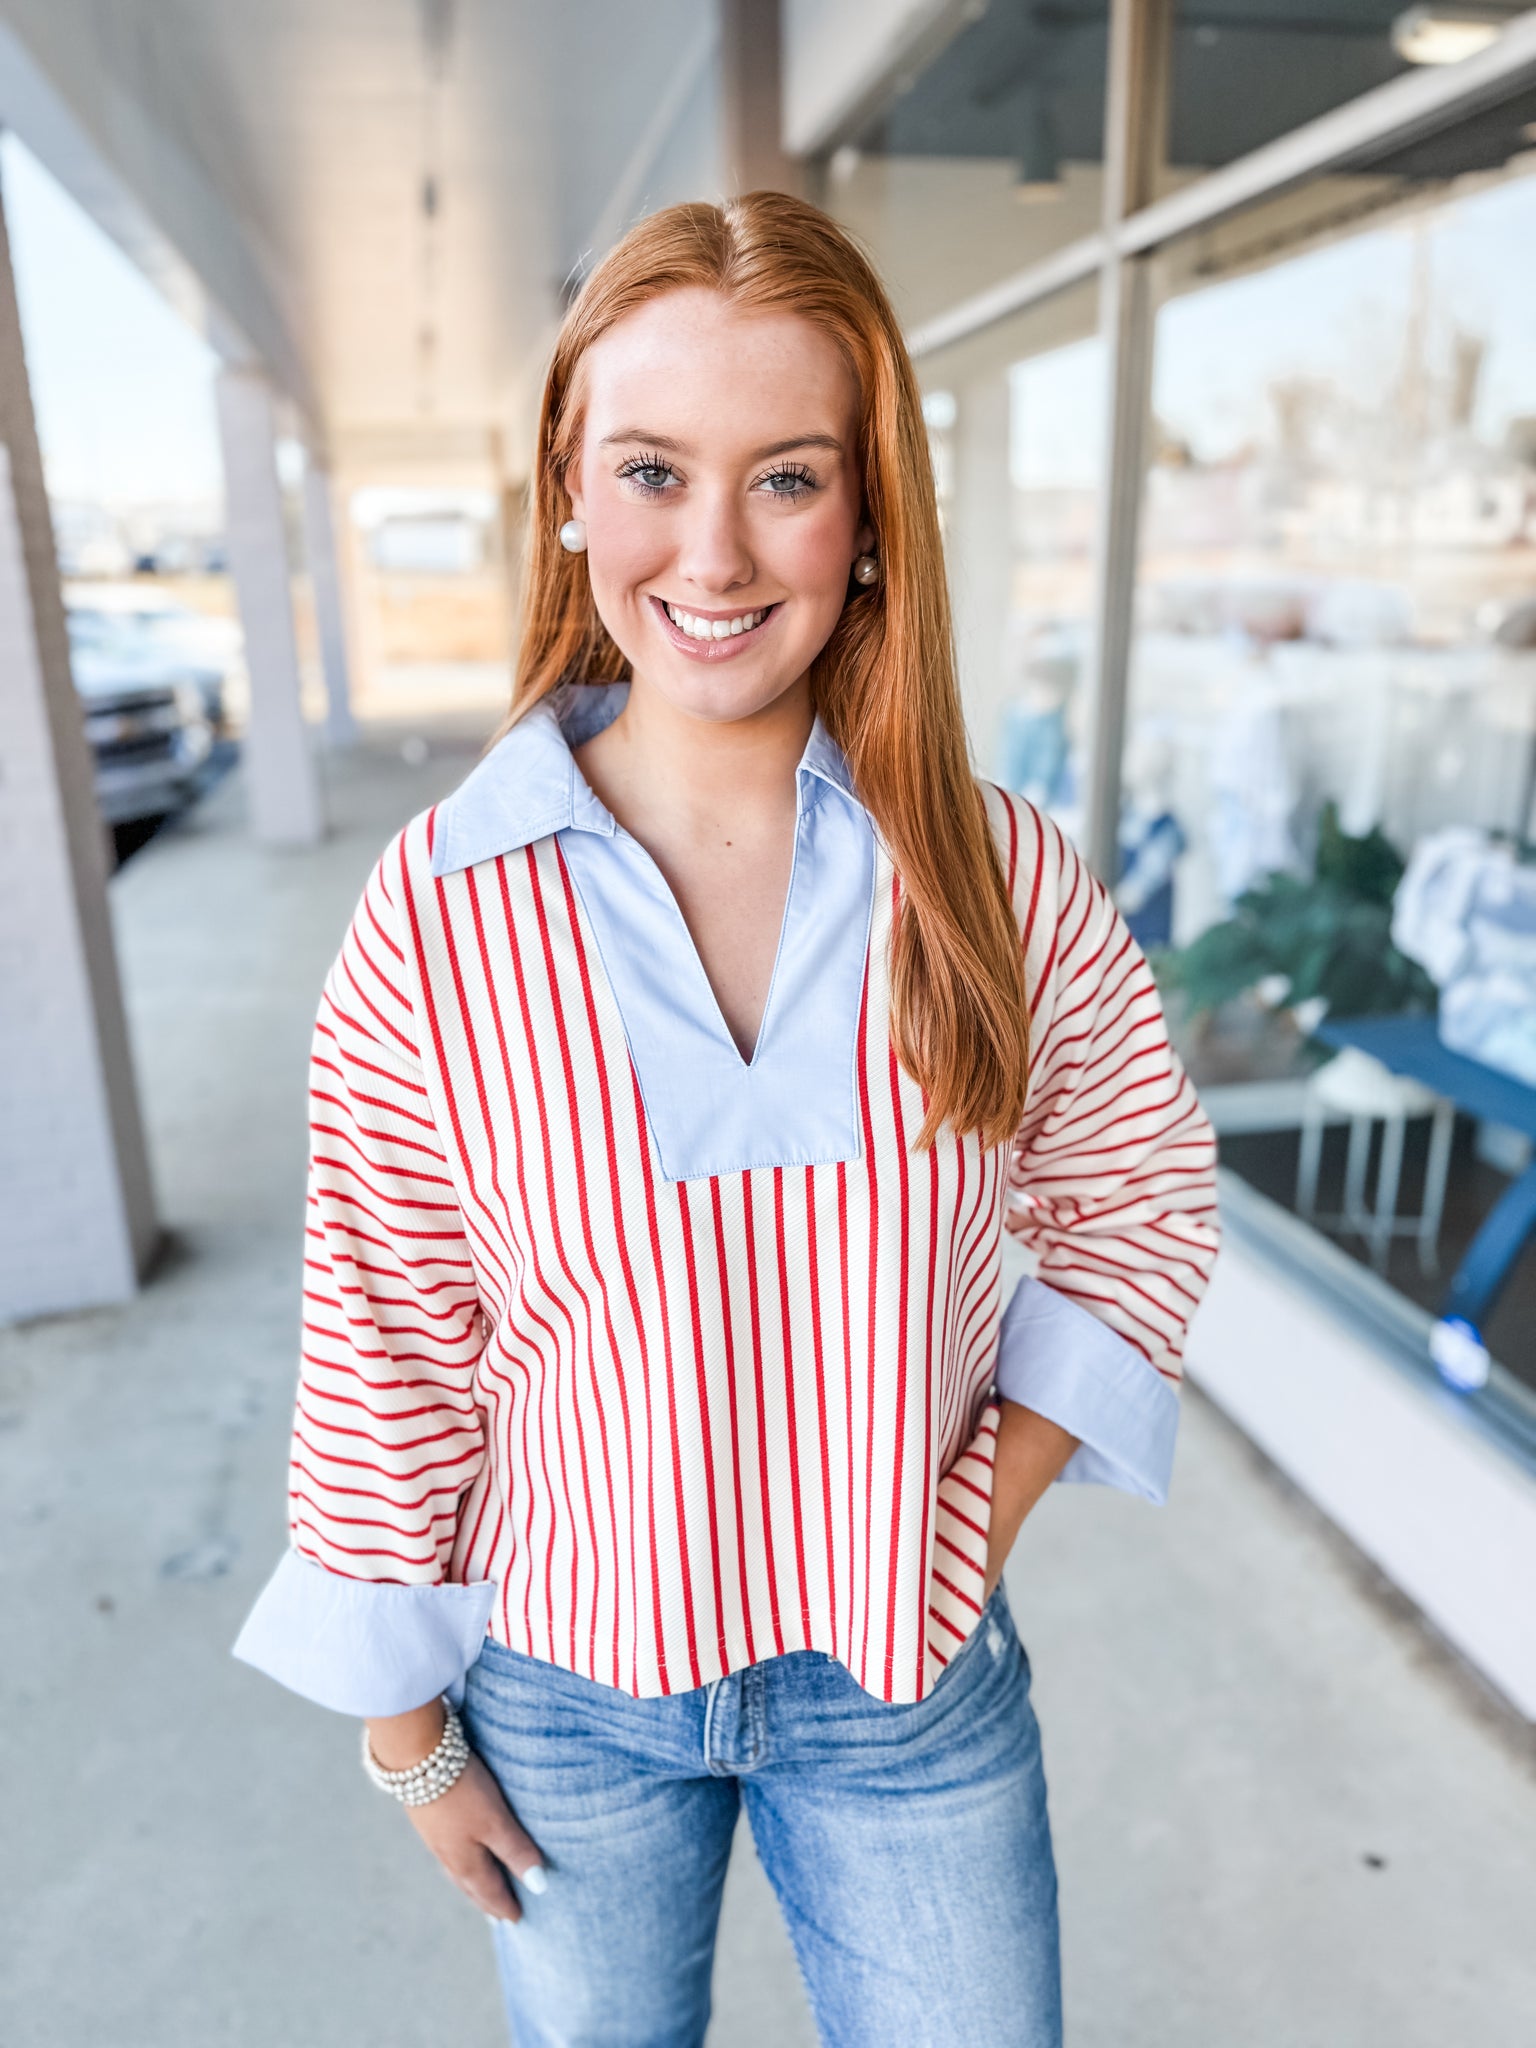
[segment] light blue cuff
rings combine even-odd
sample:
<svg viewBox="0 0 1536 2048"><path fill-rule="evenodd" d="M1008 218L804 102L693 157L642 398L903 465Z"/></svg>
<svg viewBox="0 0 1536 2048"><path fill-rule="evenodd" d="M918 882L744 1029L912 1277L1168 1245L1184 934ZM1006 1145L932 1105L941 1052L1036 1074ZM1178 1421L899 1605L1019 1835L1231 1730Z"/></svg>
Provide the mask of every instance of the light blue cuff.
<svg viewBox="0 0 1536 2048"><path fill-rule="evenodd" d="M321 1705L359 1717L386 1717L413 1709L447 1692L455 1707L462 1703L465 1673L481 1652L498 1583L405 1585L358 1581L330 1572L290 1547L255 1603L233 1647L232 1654Z"/></svg>
<svg viewBox="0 0 1536 2048"><path fill-rule="evenodd" d="M1166 1505L1179 1417L1179 1396L1143 1355L1092 1314L1046 1283L1027 1276L1021 1279L1003 1314L995 1373L998 1393L1043 1415L1082 1440L1057 1477L1064 1483L1104 1483L1138 1495L1158 1505Z"/></svg>

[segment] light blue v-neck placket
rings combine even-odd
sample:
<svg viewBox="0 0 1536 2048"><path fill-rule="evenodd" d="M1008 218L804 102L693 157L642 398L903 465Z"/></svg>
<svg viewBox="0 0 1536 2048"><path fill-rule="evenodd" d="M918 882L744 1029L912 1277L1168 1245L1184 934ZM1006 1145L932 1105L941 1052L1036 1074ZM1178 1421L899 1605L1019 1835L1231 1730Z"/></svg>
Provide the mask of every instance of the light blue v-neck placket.
<svg viewBox="0 0 1536 2048"><path fill-rule="evenodd" d="M578 770L572 753L622 711L629 684L569 686L532 709L464 785L433 854L433 870L440 875L507 848L506 811L496 802L478 833L473 785L479 775L508 795L497 757L516 740L520 762L538 773L553 748L564 758L549 779L562 794L555 819L533 821L557 833L622 1021L663 1178L674 1181L773 1167L801 1167L856 1160L862 1155L856 1089L858 1024L874 903L876 844L872 819L852 793L845 761L817 717L797 769L797 817L791 874L768 995L751 1061L745 1061L727 1026L675 897L651 854L613 818ZM524 817L517 839L539 836Z"/></svg>

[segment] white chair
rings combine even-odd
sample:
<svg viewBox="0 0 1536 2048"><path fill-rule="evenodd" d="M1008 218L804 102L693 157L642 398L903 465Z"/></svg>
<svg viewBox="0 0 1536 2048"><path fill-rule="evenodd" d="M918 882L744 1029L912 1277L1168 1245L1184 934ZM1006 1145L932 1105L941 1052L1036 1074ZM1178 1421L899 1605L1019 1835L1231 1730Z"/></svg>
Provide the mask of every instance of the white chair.
<svg viewBox="0 0 1536 2048"><path fill-rule="evenodd" d="M1356 1048L1345 1047L1311 1079L1301 1129L1296 1199L1297 1214L1320 1227L1364 1238L1375 1270L1384 1273L1393 1237L1415 1236L1421 1273L1432 1274L1438 1267L1437 1249L1454 1128L1455 1105L1414 1080L1395 1074L1379 1061ZM1398 1218L1397 1208L1406 1120L1428 1115L1431 1125L1422 1209L1416 1217ZM1319 1215L1316 1203L1323 1134L1327 1122L1349 1122L1343 1210L1337 1214ZM1384 1127L1373 1201L1367 1206L1367 1175L1374 1125L1379 1121Z"/></svg>

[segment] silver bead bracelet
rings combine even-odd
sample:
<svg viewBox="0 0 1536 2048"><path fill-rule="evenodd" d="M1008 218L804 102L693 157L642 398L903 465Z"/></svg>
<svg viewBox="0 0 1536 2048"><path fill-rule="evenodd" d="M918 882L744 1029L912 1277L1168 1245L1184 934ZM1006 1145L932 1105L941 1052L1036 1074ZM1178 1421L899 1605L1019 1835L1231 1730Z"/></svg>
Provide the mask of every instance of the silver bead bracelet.
<svg viewBox="0 0 1536 2048"><path fill-rule="evenodd" d="M379 1788L408 1806L430 1803L451 1788L469 1762L471 1752L458 1715L446 1697L442 1701L445 1712L445 1722L441 1738L432 1752L414 1765L402 1770L389 1770L380 1765L372 1753L367 1725L362 1730L362 1762L369 1779Z"/></svg>

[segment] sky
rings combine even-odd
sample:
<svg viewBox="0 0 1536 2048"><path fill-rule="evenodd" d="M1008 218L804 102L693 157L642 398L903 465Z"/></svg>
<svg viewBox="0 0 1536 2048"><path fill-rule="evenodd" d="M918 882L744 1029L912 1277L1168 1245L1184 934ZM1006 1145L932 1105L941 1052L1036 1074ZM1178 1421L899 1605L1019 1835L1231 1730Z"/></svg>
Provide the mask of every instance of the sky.
<svg viewBox="0 0 1536 2048"><path fill-rule="evenodd" d="M0 139L0 171L33 398L51 496L117 505L217 501L223 491L213 396L216 355L10 133Z"/></svg>

